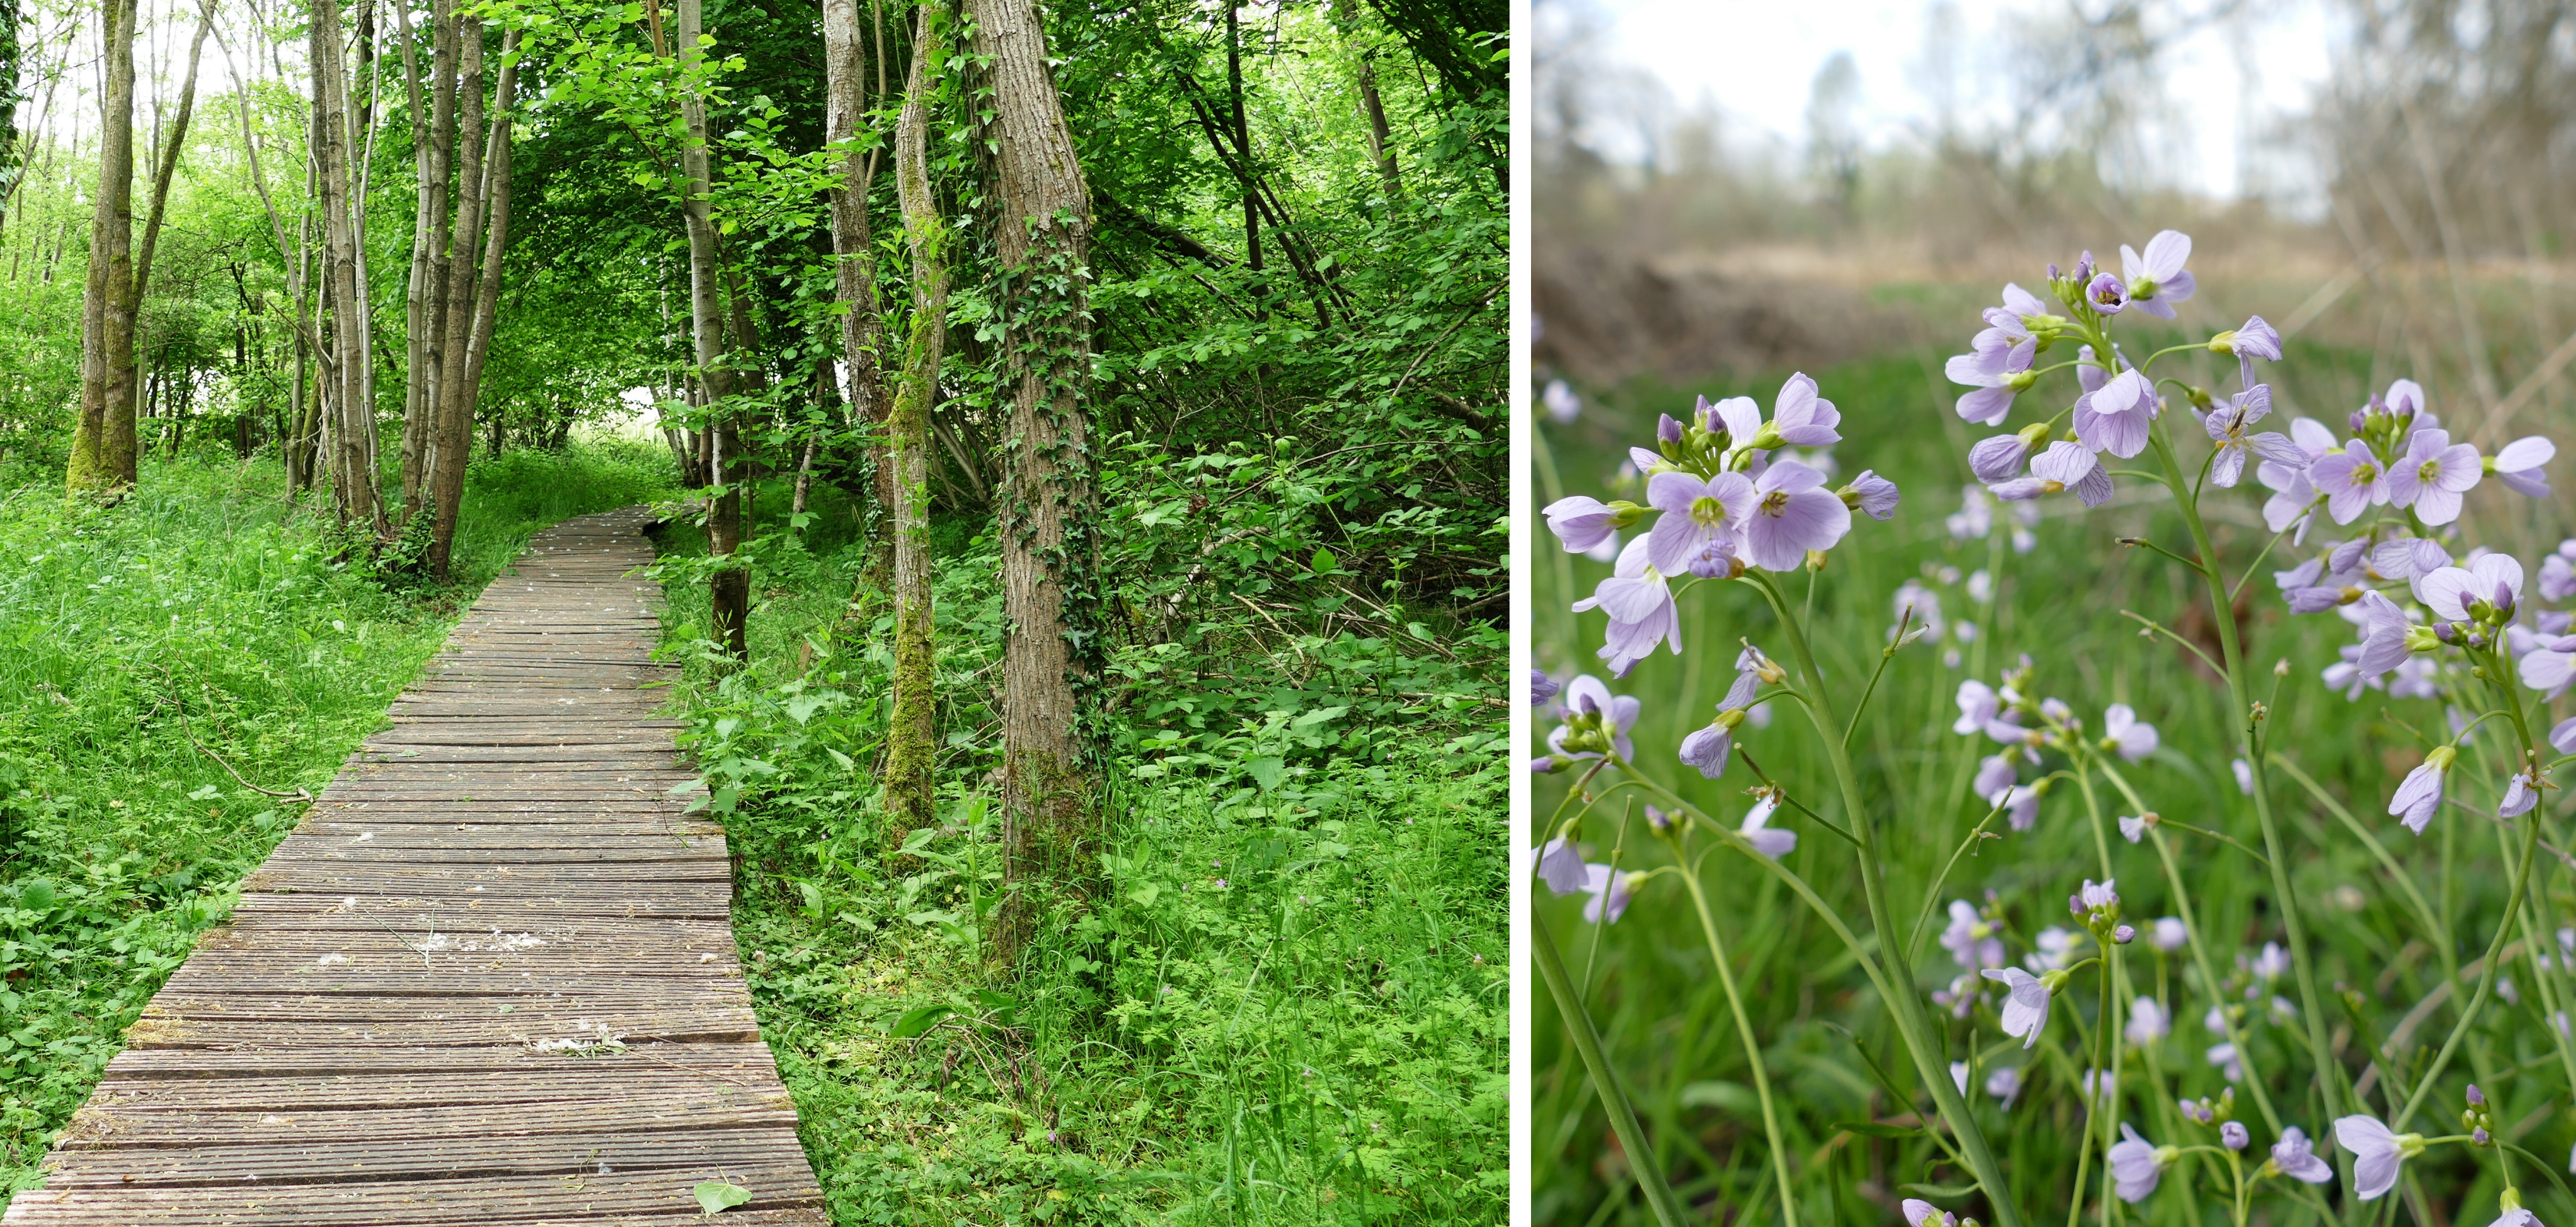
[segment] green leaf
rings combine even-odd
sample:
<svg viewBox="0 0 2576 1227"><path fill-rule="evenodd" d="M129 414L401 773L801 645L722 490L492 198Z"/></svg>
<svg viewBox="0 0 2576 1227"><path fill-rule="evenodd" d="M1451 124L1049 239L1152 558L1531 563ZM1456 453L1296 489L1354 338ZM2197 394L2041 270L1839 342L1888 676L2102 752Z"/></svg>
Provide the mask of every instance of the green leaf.
<svg viewBox="0 0 2576 1227"><path fill-rule="evenodd" d="M1265 793L1275 789L1284 771L1284 760L1276 757L1261 757L1249 760L1246 764L1246 770Z"/></svg>
<svg viewBox="0 0 2576 1227"><path fill-rule="evenodd" d="M948 1015L955 1013L954 1007L943 1004L917 1008L906 1012L898 1019L888 1033L893 1038L916 1038L924 1034Z"/></svg>
<svg viewBox="0 0 2576 1227"><path fill-rule="evenodd" d="M1953 1186L1945 1186L1920 1183L1911 1183L1898 1186L1901 1191L1917 1194L1927 1198L1953 1198L1967 1196L1978 1192L1979 1186L1973 1183Z"/></svg>
<svg viewBox="0 0 2576 1227"><path fill-rule="evenodd" d="M1310 564L1311 570L1319 574L1334 572L1337 565L1337 557L1327 548L1319 546L1313 554Z"/></svg>
<svg viewBox="0 0 2576 1227"><path fill-rule="evenodd" d="M704 1181L694 1186L692 1193L705 1214L711 1216L723 1210L749 1202L752 1194L746 1189L725 1181Z"/></svg>
<svg viewBox="0 0 2576 1227"><path fill-rule="evenodd" d="M1871 1121L1858 1122L1835 1122L1830 1128L1857 1135L1884 1138L1906 1138L1914 1136L1919 1130L1914 1127L1892 1125Z"/></svg>
<svg viewBox="0 0 2576 1227"><path fill-rule="evenodd" d="M1748 1117L1759 1112L1758 1100L1749 1087L1733 1081L1713 1080L1686 1084L1678 1094L1678 1102L1685 1107L1713 1107Z"/></svg>
<svg viewBox="0 0 2576 1227"><path fill-rule="evenodd" d="M1147 882L1130 891L1127 898L1141 907L1151 907L1161 894L1161 887L1159 883Z"/></svg>

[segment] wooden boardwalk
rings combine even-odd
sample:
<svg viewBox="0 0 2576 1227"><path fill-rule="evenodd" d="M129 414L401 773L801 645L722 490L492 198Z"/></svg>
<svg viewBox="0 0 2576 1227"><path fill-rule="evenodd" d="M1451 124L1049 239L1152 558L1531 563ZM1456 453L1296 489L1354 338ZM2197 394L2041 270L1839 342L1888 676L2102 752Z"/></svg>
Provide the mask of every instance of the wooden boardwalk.
<svg viewBox="0 0 2576 1227"><path fill-rule="evenodd" d="M128 1045L60 1139L46 1188L18 1194L0 1221L10 1227L92 1224L662 1224L701 1220L694 1185L725 1180L753 1194L718 1223L827 1224L820 1192L796 1135L794 1110L754 1021L729 922L730 868L722 830L681 815L693 776L674 765L674 721L655 719L666 671L650 662L660 589L625 573L652 560L643 508L571 520L536 536L528 556L489 586L421 679L392 706L392 726L356 751L304 822L249 879L230 925L207 933L130 1030Z"/></svg>

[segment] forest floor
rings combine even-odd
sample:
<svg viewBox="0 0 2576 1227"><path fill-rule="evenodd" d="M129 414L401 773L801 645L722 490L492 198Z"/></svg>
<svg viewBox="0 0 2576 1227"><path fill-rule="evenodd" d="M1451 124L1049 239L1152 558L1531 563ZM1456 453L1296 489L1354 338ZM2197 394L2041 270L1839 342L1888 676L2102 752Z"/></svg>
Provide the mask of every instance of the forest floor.
<svg viewBox="0 0 2576 1227"><path fill-rule="evenodd" d="M1068 906L1015 973L986 965L979 926L999 876L984 776L998 748L987 702L1002 630L989 541L941 526L942 822L890 859L872 845L874 793L864 774L882 729L883 629L847 614L860 558L849 507L823 494L810 528L762 556L750 667L719 672L705 655L702 590L674 581L664 651L689 667L674 701L737 849L736 927L765 1035L800 1106L805 1143L839 1222L1492 1222L1503 1213L1507 1067L1502 746L1493 648L1281 633L1261 651L1126 663L1129 698L1108 780L1115 832L1088 902ZM51 1136L90 1090L130 1022L201 931L227 916L237 883L295 823L301 808L242 786L206 750L265 789L319 788L435 648L472 592L547 522L678 493L655 450L594 443L559 454L523 452L475 467L458 551L469 581L449 589L406 588L334 563L321 519L285 504L275 465L190 458L147 467L142 493L105 512L67 507L53 465L0 459L0 1019L0 1193L32 1186ZM676 568L704 544L677 525L662 541ZM756 502L761 532L785 521L783 487ZM1174 710L1216 714L1174 732Z"/></svg>

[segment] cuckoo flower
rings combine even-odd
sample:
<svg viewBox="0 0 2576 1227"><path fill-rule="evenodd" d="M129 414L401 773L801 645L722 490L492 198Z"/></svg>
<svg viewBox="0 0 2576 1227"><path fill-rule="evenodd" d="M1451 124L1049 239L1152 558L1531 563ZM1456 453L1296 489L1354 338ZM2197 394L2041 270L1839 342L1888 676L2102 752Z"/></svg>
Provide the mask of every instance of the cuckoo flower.
<svg viewBox="0 0 2576 1227"><path fill-rule="evenodd" d="M2426 1142L2420 1134L2395 1134L2379 1120L2366 1115L2353 1115L2338 1119L2335 1124L2336 1139L2340 1145L2354 1155L2353 1192L2360 1200L2374 1200L2390 1191L2396 1185L2402 1160L2423 1152Z"/></svg>
<svg viewBox="0 0 2576 1227"><path fill-rule="evenodd" d="M2124 1121L2120 1127L2124 1140L2111 1146L2107 1155L2116 1195L2122 1200L2133 1204L2143 1200L2154 1192L2160 1180L2162 1171L2180 1157L2179 1147L2157 1146L2144 1140Z"/></svg>
<svg viewBox="0 0 2576 1227"><path fill-rule="evenodd" d="M1561 379L1554 379L1547 384L1542 394L1542 401L1551 418L1559 424L1571 423L1579 417L1582 406L1581 398Z"/></svg>
<svg viewBox="0 0 2576 1227"><path fill-rule="evenodd" d="M2157 416L2158 404L2152 385L2143 373L2133 369L2114 375L2098 390L2078 398L2072 420L2077 435L2089 449L2123 458L2135 457L2147 447L2152 420Z"/></svg>
<svg viewBox="0 0 2576 1227"><path fill-rule="evenodd" d="M2447 773L2457 756L2456 747L2445 745L2432 750L2423 762L2411 770L2399 786L2388 807L2388 814L2399 817L2411 831L2420 836L2441 803Z"/></svg>
<svg viewBox="0 0 2576 1227"><path fill-rule="evenodd" d="M1837 429L1840 414L1832 402L1820 398L1815 380L1802 373L1794 373L1784 384L1776 397L1772 421L1767 429L1757 434L1753 442L1756 447L1768 447L1783 443L1804 447L1828 446L1841 440Z"/></svg>
<svg viewBox="0 0 2576 1227"><path fill-rule="evenodd" d="M2517 668L2521 681L2527 687L2552 699L2576 681L2576 636L2562 636L2535 640L2517 659Z"/></svg>
<svg viewBox="0 0 2576 1227"><path fill-rule="evenodd" d="M2203 421L2205 432L2216 446L2209 480L2221 487L2234 487L2240 480L2249 453L2268 463L2300 465L2306 462L2306 455L2289 437L2273 432L2252 432L2251 426L2271 412L2271 392L2268 385L2258 384L2234 396L2227 407L2211 412Z"/></svg>
<svg viewBox="0 0 2576 1227"><path fill-rule="evenodd" d="M1969 463L1973 475L1983 482L1999 483L2011 480L2019 475L2035 441L2033 433L2025 432L1992 436L1973 444L1969 455Z"/></svg>
<svg viewBox="0 0 2576 1227"><path fill-rule="evenodd" d="M2007 753L1982 757L1973 782L1974 795L1988 799L1990 804L2002 804L2002 795L2017 783L2017 772L2012 758Z"/></svg>
<svg viewBox="0 0 2576 1227"><path fill-rule="evenodd" d="M1968 679L1960 683L1954 699L1961 713L1952 728L1956 734L1972 736L1999 717L2002 701L1993 687L1980 680Z"/></svg>
<svg viewBox="0 0 2576 1227"><path fill-rule="evenodd" d="M2409 439L2406 453L2390 467L2387 477L2390 504L2400 507L2411 507L2424 524L2435 527L2458 519L2466 491L2476 486L2484 474L2476 447L2465 443L2451 445L2447 431L2428 429L2415 432Z"/></svg>
<svg viewBox="0 0 2576 1227"><path fill-rule="evenodd" d="M2000 928L1965 900L1953 900L1948 909L1949 922L1938 941L1964 970L1977 970L2004 966L2006 951L2000 936Z"/></svg>
<svg viewBox="0 0 2576 1227"><path fill-rule="evenodd" d="M1754 507L1754 483L1741 473L1723 472L1708 480L1677 469L1657 473L1648 481L1647 504L1663 513L1647 536L1649 564L1664 575L1679 575L1709 546L1722 544L1730 554L1737 548L1737 532Z"/></svg>
<svg viewBox="0 0 2576 1227"><path fill-rule="evenodd" d="M2411 653L2410 634L2412 627L2403 610L2382 593L2372 591L2363 593L2357 604L2364 618L2364 636L2356 663L2359 678L2365 680L2376 678L2403 663Z"/></svg>
<svg viewBox="0 0 2576 1227"><path fill-rule="evenodd" d="M2497 812L2500 818L2514 818L2530 811L2538 802L2537 783L2529 772L2512 775Z"/></svg>
<svg viewBox="0 0 2576 1227"><path fill-rule="evenodd" d="M2105 317L2116 315L2128 306L2130 300L2126 285L2116 276L2107 272L2100 272L2084 286L2084 298L2093 309Z"/></svg>
<svg viewBox="0 0 2576 1227"><path fill-rule="evenodd" d="M2121 249L2129 305L2165 320L2176 318L2173 303L2189 299L2195 291L2194 276L2185 269L2192 247L2190 237L2174 230L2163 230L2149 240L2143 257L2124 244Z"/></svg>
<svg viewBox="0 0 2576 1227"><path fill-rule="evenodd" d="M1560 687L1541 670L1533 667L1530 672L1530 703L1534 706L1544 705L1558 694Z"/></svg>
<svg viewBox="0 0 2576 1227"><path fill-rule="evenodd" d="M2248 388L2255 385L2252 359L2258 357L2277 362L2282 359L2282 343L2278 332L2258 315L2250 317L2240 328L2219 333L2210 340L2208 347L2212 352L2237 356L2240 361L2240 385Z"/></svg>
<svg viewBox="0 0 2576 1227"><path fill-rule="evenodd" d="M1572 611L1583 612L1599 606L1611 619L1605 642L1596 655L1607 662L1614 677L1624 677L1636 662L1650 655L1660 641L1676 655L1682 651L1677 607L1665 577L1647 559L1652 537L1639 537L1621 551L1612 577L1600 582L1594 596L1572 604Z"/></svg>
<svg viewBox="0 0 2576 1227"><path fill-rule="evenodd" d="M1900 502L1901 494L1895 483L1871 470L1864 470L1851 484L1836 492L1847 506L1861 511L1877 520L1884 521L1891 518Z"/></svg>
<svg viewBox="0 0 2576 1227"><path fill-rule="evenodd" d="M2483 601L2502 620L2521 599L2525 571L2516 559L2501 553L2489 553L2476 558L2466 567L2441 567L2411 581L2414 594L2439 618L2453 622L2473 620L2472 606Z"/></svg>
<svg viewBox="0 0 2576 1227"><path fill-rule="evenodd" d="M2271 1158L2258 1174L2274 1173L2305 1182L2315 1184L2331 1182L2334 1175L2332 1167L2314 1154L2311 1142L2298 1127L2293 1125L2284 1127L2279 1141L2270 1148Z"/></svg>
<svg viewBox="0 0 2576 1227"><path fill-rule="evenodd" d="M1641 714L1642 702L1633 696L1613 696L1604 682L1589 675L1579 675L1564 686L1566 722L1550 734L1550 748L1574 758L1600 758L1600 751L1588 743L1597 742L1614 751L1623 762L1633 757L1633 745L1628 732ZM1567 748L1568 742L1587 742Z"/></svg>
<svg viewBox="0 0 2576 1227"><path fill-rule="evenodd" d="M2052 993L2051 987L2040 977L2017 967L1998 968L1981 971L1983 977L2005 985L2007 995L2001 1010L2001 1027L2006 1035L2025 1039L2025 1050L2034 1046L2047 1020Z"/></svg>
<svg viewBox="0 0 2576 1227"><path fill-rule="evenodd" d="M1533 852L1533 870L1554 894L1561 896L1577 893L1586 889L1586 866L1572 841L1559 836Z"/></svg>
<svg viewBox="0 0 2576 1227"><path fill-rule="evenodd" d="M2554 445L2548 438L2533 436L2514 440L2483 464L2509 489L2533 498L2543 498L2549 494L2549 484L2541 468L2554 458Z"/></svg>
<svg viewBox="0 0 2576 1227"><path fill-rule="evenodd" d="M2329 515L2339 524L2349 524L2369 506L2386 504L2390 497L2385 469L2363 441L2356 438L2339 451L2332 452L2314 461L2307 470L2307 479L2317 491L2327 496Z"/></svg>
<svg viewBox="0 0 2576 1227"><path fill-rule="evenodd" d="M1634 521L1640 509L1624 502L1604 503L1587 496L1568 496L1541 509L1550 529L1559 539L1567 553L1584 553L1595 549L1612 538L1618 529Z"/></svg>
<svg viewBox="0 0 2576 1227"><path fill-rule="evenodd" d="M2161 1041L2170 1033L2170 1016L2155 998L2141 995L2135 999L2123 1035L2132 1044L2143 1048Z"/></svg>
<svg viewBox="0 0 2576 1227"><path fill-rule="evenodd" d="M2108 500L2113 491L2111 478L2092 451L2082 444L2071 441L2059 441L2031 460L2030 476L1996 484L1991 490L1998 499L2020 501L2073 489L2088 508Z"/></svg>
<svg viewBox="0 0 2576 1227"><path fill-rule="evenodd" d="M1941 1210L1920 1199L1907 1198L1901 1204L1903 1227L1958 1227L1959 1221L1955 1214Z"/></svg>
<svg viewBox="0 0 2576 1227"><path fill-rule="evenodd" d="M2539 588L2542 599L2549 602L2561 602L2576 594L2576 537L2561 542L2556 551L2543 557L2539 580Z"/></svg>
<svg viewBox="0 0 2576 1227"><path fill-rule="evenodd" d="M1586 864L1586 881L1583 888L1592 897L1585 907L1584 920L1597 924L1618 922L1630 901L1629 875L1621 873L1609 866L1597 864Z"/></svg>
<svg viewBox="0 0 2576 1227"><path fill-rule="evenodd" d="M2105 711L2103 748L2116 750L2123 759L2130 762L2137 762L2155 751L2161 742L2155 726L2138 721L2133 710L2127 704L2112 704Z"/></svg>
<svg viewBox="0 0 2576 1227"><path fill-rule="evenodd" d="M1960 419L1983 425L1999 424L2008 414L2017 395L2037 382L2031 370L2031 351L2027 345L2019 345L1990 363L1983 353L1952 356L1945 365L1945 373L1951 382L1976 389L1960 397L1954 407Z"/></svg>
<svg viewBox="0 0 2576 1227"><path fill-rule="evenodd" d="M1791 571L1803 565L1808 550L1828 550L1850 531L1850 510L1835 495L1820 489L1824 477L1815 470L1794 461L1783 460L1770 466L1755 484L1756 501L1742 534L1752 564L1773 571Z"/></svg>
<svg viewBox="0 0 2576 1227"><path fill-rule="evenodd" d="M1777 794L1766 793L1764 797L1748 812L1739 829L1739 833L1759 854L1776 860L1794 849L1798 838L1795 832L1767 828L1767 821L1777 809Z"/></svg>

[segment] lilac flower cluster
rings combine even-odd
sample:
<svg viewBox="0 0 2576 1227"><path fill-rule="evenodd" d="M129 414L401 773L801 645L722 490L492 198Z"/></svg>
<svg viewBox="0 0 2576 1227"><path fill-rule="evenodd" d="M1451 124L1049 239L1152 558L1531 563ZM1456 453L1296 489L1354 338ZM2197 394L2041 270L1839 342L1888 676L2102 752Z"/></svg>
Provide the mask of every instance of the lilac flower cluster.
<svg viewBox="0 0 2576 1227"><path fill-rule="evenodd" d="M1654 525L1619 551L1612 575L1572 608L1579 613L1598 608L1609 617L1609 631L1599 655L1618 678L1661 644L1677 655L1683 649L1672 581L1681 577L1733 578L1752 568L1778 572L1798 569L1837 545L1850 531L1855 509L1882 521L1892 516L1901 496L1895 484L1867 470L1839 490L1825 490L1826 476L1817 466L1776 454L1788 447L1820 448L1839 442L1840 412L1805 374L1796 374L1781 387L1768 422L1749 396L1711 403L1701 397L1686 422L1662 416L1655 449L1631 448L1632 462L1646 483L1646 505L1571 495L1542 509L1549 526L1569 553L1593 552L1653 512Z"/></svg>

